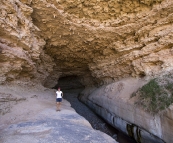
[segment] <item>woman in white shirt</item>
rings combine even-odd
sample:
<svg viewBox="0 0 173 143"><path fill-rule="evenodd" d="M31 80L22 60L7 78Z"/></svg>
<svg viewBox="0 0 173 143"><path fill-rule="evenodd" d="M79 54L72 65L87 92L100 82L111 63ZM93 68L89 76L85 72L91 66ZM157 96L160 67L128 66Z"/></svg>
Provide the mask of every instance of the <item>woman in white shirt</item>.
<svg viewBox="0 0 173 143"><path fill-rule="evenodd" d="M63 93L64 92L60 91L60 87L58 87L58 91L56 91L56 96L57 110L55 111L60 111L61 102L62 102Z"/></svg>

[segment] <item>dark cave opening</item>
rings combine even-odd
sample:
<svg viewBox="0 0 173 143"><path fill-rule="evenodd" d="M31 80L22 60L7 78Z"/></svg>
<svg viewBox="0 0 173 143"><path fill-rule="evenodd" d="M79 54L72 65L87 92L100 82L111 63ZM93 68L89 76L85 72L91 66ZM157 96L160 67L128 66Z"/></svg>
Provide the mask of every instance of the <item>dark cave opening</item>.
<svg viewBox="0 0 173 143"><path fill-rule="evenodd" d="M81 83L80 79L81 78L75 75L71 75L73 76L67 76L59 78L58 83L54 88L57 89L59 87L62 89L60 90L65 90L80 89L84 89L85 86Z"/></svg>
<svg viewBox="0 0 173 143"><path fill-rule="evenodd" d="M71 106L77 113L85 118L91 125L94 129L99 130L107 134L113 138L120 143L136 143L136 141L130 137L129 137L117 129L108 124L107 122L102 119L102 117L101 117L94 112L87 106L78 99L78 96L83 89L84 91L85 86L83 85L80 77L75 75L73 76L68 76L59 78L58 83L54 88L57 89L59 86L63 92L64 95L63 98L70 102Z"/></svg>

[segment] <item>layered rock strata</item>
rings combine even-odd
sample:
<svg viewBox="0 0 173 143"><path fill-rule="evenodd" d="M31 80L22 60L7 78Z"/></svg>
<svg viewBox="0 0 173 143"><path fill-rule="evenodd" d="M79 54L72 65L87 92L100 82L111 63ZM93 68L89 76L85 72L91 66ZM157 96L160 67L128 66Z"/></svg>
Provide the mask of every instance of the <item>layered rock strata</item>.
<svg viewBox="0 0 173 143"><path fill-rule="evenodd" d="M24 0L6 1L2 0L1 3L0 37L1 41L1 70L0 74L1 79L1 83L19 78L38 79L47 86L52 87L56 84L58 78L64 76L71 75L84 76L91 81L94 80L99 85L110 83L119 79L131 76L136 77L142 77L146 75L154 75L164 71L172 69L172 35L172 23L173 3L171 0L155 1L118 1L114 2L110 0L105 2L103 1L69 1L67 2L59 0L44 0L40 1L36 0ZM89 81L84 80L87 84ZM118 8L121 11L117 12Z"/></svg>
<svg viewBox="0 0 173 143"><path fill-rule="evenodd" d="M100 86L115 83L124 78L133 77L140 78L158 75L173 69L173 18L173 1L169 0L119 0L115 1L109 0L105 1L101 0L70 0L68 1L60 0L2 0L0 2L0 84L7 84L16 80L20 83L31 81L35 83L40 83L47 87L51 88L55 86L59 78L62 77L74 75L79 77L83 85L99 87ZM169 142L170 134L166 137L156 133L157 136ZM172 117L170 120L164 119L165 124L172 122ZM154 134L154 133L148 125L146 130ZM122 119L133 123L127 116ZM109 99L107 95L105 100ZM163 134L167 133L165 129ZM113 103L112 108L116 105ZM140 123L136 123L138 126ZM138 120L137 116L135 119Z"/></svg>
<svg viewBox="0 0 173 143"><path fill-rule="evenodd" d="M46 43L41 37L38 33L41 30L33 24L31 16L33 9L25 4L18 0L14 1L8 0L9 1L3 0L0 3L0 68L0 82L1 84L15 80L30 80L35 78L39 79L39 82L51 72L53 66L52 59L48 55L44 54L43 47ZM52 64L47 64L51 62Z"/></svg>

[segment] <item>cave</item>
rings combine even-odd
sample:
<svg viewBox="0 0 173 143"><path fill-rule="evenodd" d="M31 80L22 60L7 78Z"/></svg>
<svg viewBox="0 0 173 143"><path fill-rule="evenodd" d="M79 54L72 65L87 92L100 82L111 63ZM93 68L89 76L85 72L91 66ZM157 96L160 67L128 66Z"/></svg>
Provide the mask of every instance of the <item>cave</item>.
<svg viewBox="0 0 173 143"><path fill-rule="evenodd" d="M136 143L133 136L130 136L124 133L120 130L113 127L104 120L99 114L95 114L91 109L82 103L78 97L79 97L81 92L85 89L85 86L82 84L81 79L80 77L74 75L70 76L60 77L57 83L59 83L54 87L53 88L57 90L60 87L63 92L63 99L64 99L70 102L71 106L77 113L85 118L91 125L95 130L99 130L107 134L113 138L120 143ZM132 130L131 132L133 132Z"/></svg>
<svg viewBox="0 0 173 143"><path fill-rule="evenodd" d="M132 137L139 143L161 143L165 142L169 143L173 142L172 135L173 128L172 103L172 90L173 60L173 44L172 40L173 36L173 28L172 24L173 18L173 2L169 0L107 0L67 0L0 0L0 112L3 129L8 125L24 121L22 114L28 116L31 120L31 114L35 115L40 111L39 117L50 114L58 120L53 110L47 111L52 105L55 92L58 86L64 91L76 90L80 91L78 98L113 127ZM158 103L153 102L149 104L152 100L147 96L141 97L140 90L144 89L153 79L157 82L157 86L164 90L166 95L162 96L162 92L155 97L151 96L154 99L158 99ZM69 111L72 117L72 110L68 102L64 101L64 108ZM25 126L28 124L20 124L16 127ZM40 107L44 107L45 111L42 111ZM75 115L76 121L80 118ZM29 102L31 102L31 110L29 107ZM87 131L88 123L87 126L83 131ZM36 124L40 125L40 121L32 125ZM33 130L33 134L38 131ZM15 118L11 119L14 114ZM47 129L44 133L49 132ZM21 133L27 132L23 130ZM161 102L160 98L164 99ZM163 106L162 109L159 104ZM149 110L150 106L152 111Z"/></svg>
<svg viewBox="0 0 173 143"><path fill-rule="evenodd" d="M84 89L85 88L83 84L82 86L82 84L79 77L74 75L72 76L60 77L58 81L58 84L53 88L57 89L59 87L63 90L78 89Z"/></svg>

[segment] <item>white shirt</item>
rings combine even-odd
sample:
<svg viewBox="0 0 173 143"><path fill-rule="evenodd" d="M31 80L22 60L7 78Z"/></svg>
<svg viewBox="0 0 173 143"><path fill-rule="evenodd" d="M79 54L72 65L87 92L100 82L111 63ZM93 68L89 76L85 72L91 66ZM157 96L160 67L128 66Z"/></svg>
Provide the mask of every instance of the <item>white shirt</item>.
<svg viewBox="0 0 173 143"><path fill-rule="evenodd" d="M62 98L61 93L62 95L62 91L56 91L57 97L58 98Z"/></svg>

